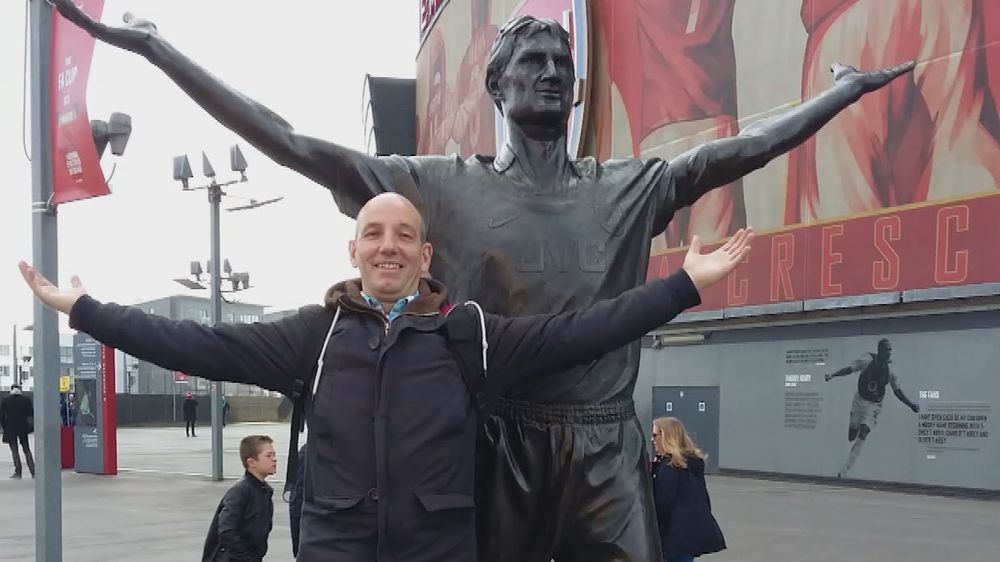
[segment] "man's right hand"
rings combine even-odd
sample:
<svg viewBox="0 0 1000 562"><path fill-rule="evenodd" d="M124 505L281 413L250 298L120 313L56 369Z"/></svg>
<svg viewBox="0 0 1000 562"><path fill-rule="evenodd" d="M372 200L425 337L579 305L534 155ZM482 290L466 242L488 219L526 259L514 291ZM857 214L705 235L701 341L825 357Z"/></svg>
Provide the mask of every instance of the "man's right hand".
<svg viewBox="0 0 1000 562"><path fill-rule="evenodd" d="M831 374L826 374L825 377L825 381L829 382L833 377L833 375Z"/></svg>
<svg viewBox="0 0 1000 562"><path fill-rule="evenodd" d="M71 281L72 289L64 290L56 286L26 262L20 261L19 266L21 273L29 287L42 303L58 311L68 315L79 298L87 293L78 277L72 276Z"/></svg>
<svg viewBox="0 0 1000 562"><path fill-rule="evenodd" d="M51 0L52 4L62 16L82 29L92 36L111 45L140 54L145 54L147 44L150 37L158 35L156 26L150 21L134 17L128 12L122 17L127 26L119 27L111 27L94 20L80 9L72 0Z"/></svg>

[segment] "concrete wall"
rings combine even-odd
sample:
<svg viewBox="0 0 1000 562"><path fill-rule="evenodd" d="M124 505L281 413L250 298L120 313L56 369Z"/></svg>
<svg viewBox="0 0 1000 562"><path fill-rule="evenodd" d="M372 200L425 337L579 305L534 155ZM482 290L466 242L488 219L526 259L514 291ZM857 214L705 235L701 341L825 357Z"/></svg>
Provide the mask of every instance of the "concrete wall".
<svg viewBox="0 0 1000 562"><path fill-rule="evenodd" d="M635 400L644 427L650 422L653 386L718 386L720 390L720 468L834 477L842 468L850 448L848 426L858 379L858 373L826 382L824 377L869 352L875 353L879 338L889 338L893 347L891 367L903 392L921 407L919 414L910 411L887 387L879 417L857 461L847 477L868 480L1000 490L1000 411L1000 312L971 313L724 331L716 331L701 345L644 349Z"/></svg>
<svg viewBox="0 0 1000 562"><path fill-rule="evenodd" d="M120 426L153 425L183 425L182 407L184 399L184 395L129 395L119 394L117 398L118 412L118 422ZM276 422L287 421L290 417L291 407L281 405L288 401L282 397L252 396L226 396L231 408L227 419L228 423L251 422ZM196 395L199 402L197 417L198 425L208 425L211 419L210 406L211 400L209 395Z"/></svg>
<svg viewBox="0 0 1000 562"><path fill-rule="evenodd" d="M226 397L230 405L230 410L228 419L229 423L252 422L285 422L290 420L292 408L290 401L283 397L247 396Z"/></svg>
<svg viewBox="0 0 1000 562"><path fill-rule="evenodd" d="M184 395L135 395L119 394L116 396L118 413L117 420L119 426L168 425L184 425L182 407ZM228 423L255 422L286 422L290 420L292 408L290 401L283 397L255 396L226 396L231 408L227 419ZM197 417L199 425L208 425L211 419L209 395L196 395L199 402ZM0 391L0 400L6 397L10 392ZM25 396L32 397L32 392L25 392Z"/></svg>

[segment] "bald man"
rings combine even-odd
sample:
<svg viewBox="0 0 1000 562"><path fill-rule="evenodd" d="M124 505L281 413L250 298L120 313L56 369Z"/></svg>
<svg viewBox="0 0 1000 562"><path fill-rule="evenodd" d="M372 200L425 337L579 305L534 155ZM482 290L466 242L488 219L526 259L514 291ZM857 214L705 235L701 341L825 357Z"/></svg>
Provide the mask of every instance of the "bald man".
<svg viewBox="0 0 1000 562"><path fill-rule="evenodd" d="M448 313L474 315L485 369L484 392L499 394L533 378L590 362L638 337L700 302L699 291L725 277L746 256L753 233L743 230L716 252L702 256L695 242L681 271L580 311L510 319L480 312L477 305L450 310L444 286L426 276L434 249L426 242L424 221L414 205L398 194L376 195L360 209L355 237L349 244L349 255L361 278L336 284L325 295L325 306L302 307L296 315L271 323L207 326L191 321L176 321L89 298L76 277L70 289L59 289L26 264L19 264L25 280L43 303L70 316L70 325L106 344L168 369L213 379L253 384L290 395L298 380L307 388L306 414L311 434L307 455L298 560L467 562L477 557L473 493L478 422L477 404L458 363L454 336L449 333Z"/></svg>

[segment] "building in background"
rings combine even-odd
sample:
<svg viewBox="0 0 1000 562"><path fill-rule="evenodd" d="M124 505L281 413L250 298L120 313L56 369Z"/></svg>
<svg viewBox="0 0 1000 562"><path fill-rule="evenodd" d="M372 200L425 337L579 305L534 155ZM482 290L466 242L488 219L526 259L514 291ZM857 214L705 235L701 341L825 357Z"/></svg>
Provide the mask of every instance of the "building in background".
<svg viewBox="0 0 1000 562"><path fill-rule="evenodd" d="M17 335L17 344L18 352L12 358L13 338L8 343L0 344L0 391L8 391L15 381L20 380L24 391L33 391L34 385L32 332L26 330ZM60 348L60 376L73 376L73 339L72 334L59 334ZM21 373L19 378L14 375L15 364Z"/></svg>
<svg viewBox="0 0 1000 562"><path fill-rule="evenodd" d="M1000 456L1000 190L1000 6L992 0L777 0L757 3L728 0L420 0L422 46L418 55L414 120L419 154L494 154L503 129L491 101L482 91L488 47L505 20L522 13L559 19L570 31L581 82L571 140L578 156L669 158L693 146L732 134L832 85L829 67L835 61L870 69L918 60L916 71L843 112L807 144L736 183L716 191L676 217L651 244L649 278L664 276L679 267L692 234L716 242L746 223L761 233L747 262L733 278L703 295L703 304L645 339L635 401L643 425L660 415L678 415L710 454L710 468L836 478L853 447L852 427L870 425L865 447L843 478L1000 490L1000 472L991 467ZM826 380L845 366L869 364L881 338L892 342L892 363ZM917 413L895 397L895 387L916 403Z"/></svg>
<svg viewBox="0 0 1000 562"><path fill-rule="evenodd" d="M209 394L209 384L207 380L184 373L171 372L116 350L115 356L116 392L120 394L182 394L189 391L201 394ZM205 298L179 295L134 304L144 311L177 320L192 320L206 325L209 321L209 300ZM223 322L236 323L247 323L276 320L298 312L294 309L264 314L262 305L223 302ZM16 359L21 372L20 379L23 390L30 392L34 389L32 332L23 330L18 336ZM11 356L13 340L9 343L0 344L0 391L8 391L17 379L13 374L15 358ZM60 333L60 376L69 376L73 388L74 363L73 334ZM258 396L275 394L255 386L228 382L223 384L223 393L230 396Z"/></svg>
<svg viewBox="0 0 1000 562"><path fill-rule="evenodd" d="M122 354L116 362L121 368L118 393L182 395L189 391L199 395L210 393L209 381L189 374L166 370L151 363ZM209 311L210 299L183 295L176 295L159 299L133 304L147 313L155 314L176 320L189 320L204 324L209 324L210 315ZM234 302L222 302L222 323L251 323L264 321L263 305ZM222 387L223 394L228 396L271 395L269 391L250 385L225 382Z"/></svg>
<svg viewBox="0 0 1000 562"><path fill-rule="evenodd" d="M298 309L288 309L266 313L263 314L263 322L274 322L290 316L294 315L298 313Z"/></svg>

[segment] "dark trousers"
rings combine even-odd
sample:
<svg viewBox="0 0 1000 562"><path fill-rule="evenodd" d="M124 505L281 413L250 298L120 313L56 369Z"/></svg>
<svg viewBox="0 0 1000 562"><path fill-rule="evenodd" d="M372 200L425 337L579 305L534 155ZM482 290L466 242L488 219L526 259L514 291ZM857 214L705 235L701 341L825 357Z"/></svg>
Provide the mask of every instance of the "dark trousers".
<svg viewBox="0 0 1000 562"><path fill-rule="evenodd" d="M195 420L185 420L185 428L187 436L195 436Z"/></svg>
<svg viewBox="0 0 1000 562"><path fill-rule="evenodd" d="M543 405L501 399L486 423L485 441L478 446L477 478L478 482L477 519L481 562L639 562L662 561L644 438L631 401L596 405Z"/></svg>
<svg viewBox="0 0 1000 562"><path fill-rule="evenodd" d="M34 476L35 472L35 465L29 442L27 433L23 433L16 436L12 436L10 440L9 445L15 469L15 475L22 475L22 465L17 443L19 443L24 452L25 460L31 475Z"/></svg>

